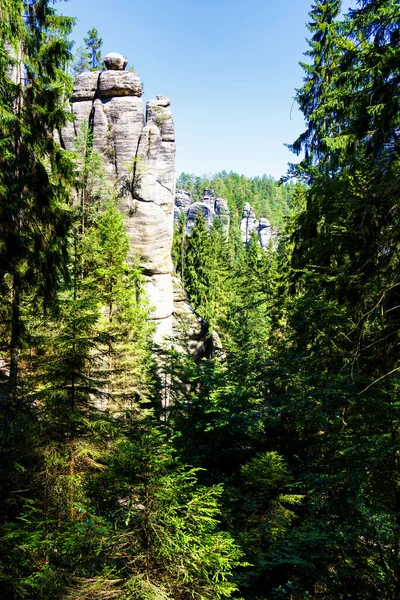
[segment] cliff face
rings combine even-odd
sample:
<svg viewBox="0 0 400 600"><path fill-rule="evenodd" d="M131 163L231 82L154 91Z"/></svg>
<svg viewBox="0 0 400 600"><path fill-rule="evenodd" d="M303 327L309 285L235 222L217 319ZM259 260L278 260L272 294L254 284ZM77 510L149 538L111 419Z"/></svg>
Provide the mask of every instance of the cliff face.
<svg viewBox="0 0 400 600"><path fill-rule="evenodd" d="M121 55L113 53L105 57L107 72L83 72L76 78L71 99L71 110L76 119L62 131L61 142L67 150L74 150L74 140L82 123L86 120L93 133L93 148L103 156L107 177L116 184L120 197L120 208L126 217L126 226L130 241L131 255L138 254L144 271L150 304L153 308L152 317L156 324L155 338L158 343L166 336L172 336L173 299L171 250L173 231L173 212L175 192L175 143L174 124L169 100L161 95L147 102L145 115L142 100L142 82L138 76L124 70L127 62Z"/></svg>

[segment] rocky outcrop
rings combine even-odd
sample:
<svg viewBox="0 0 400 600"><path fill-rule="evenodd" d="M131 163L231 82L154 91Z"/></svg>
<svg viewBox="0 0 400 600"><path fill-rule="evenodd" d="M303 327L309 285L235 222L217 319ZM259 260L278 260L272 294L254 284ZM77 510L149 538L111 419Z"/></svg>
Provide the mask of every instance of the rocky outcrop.
<svg viewBox="0 0 400 600"><path fill-rule="evenodd" d="M254 209L250 205L249 203L246 203L243 209L242 217L240 226L241 232L241 237L244 244L249 244L252 232L256 234L262 248L267 249L274 237L274 233L269 222L266 218L257 219Z"/></svg>
<svg viewBox="0 0 400 600"><path fill-rule="evenodd" d="M174 208L174 221L176 225L179 223L180 214L184 214L186 218L186 223L187 233L190 234L193 228L196 217L200 210L203 214L207 227L210 229L216 217L220 218L227 236L229 235L230 217L230 212L226 200L220 197L216 197L214 191L209 188L204 188L203 195L201 202L193 202L192 195L185 190L179 189L176 192Z"/></svg>
<svg viewBox="0 0 400 600"><path fill-rule="evenodd" d="M150 305L153 309L152 318L157 324L155 338L157 342L172 335L173 296L171 251L173 231L173 215L175 191L175 144L174 123L168 98L159 96L147 103L145 116L142 101L142 84L138 76L124 70L128 61L121 55L113 52L103 59L108 71L82 73L76 78L71 99L71 110L76 118L61 133L61 142L66 149L73 150L75 138L82 123L88 122L93 132L93 148L103 156L107 178L116 184L120 198L120 208L125 216L130 245L131 256L138 254L144 272Z"/></svg>

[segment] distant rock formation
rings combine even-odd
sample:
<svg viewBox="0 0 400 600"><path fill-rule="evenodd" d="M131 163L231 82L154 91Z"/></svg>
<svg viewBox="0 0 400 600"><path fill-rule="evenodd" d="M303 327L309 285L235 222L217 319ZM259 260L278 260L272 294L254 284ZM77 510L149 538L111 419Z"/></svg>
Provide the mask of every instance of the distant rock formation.
<svg viewBox="0 0 400 600"><path fill-rule="evenodd" d="M117 183L121 197L120 208L126 219L126 226L130 241L131 255L138 254L144 271L150 304L154 309L152 317L157 326L155 339L159 342L166 336L172 336L173 302L171 249L173 233L173 213L175 193L175 144L174 123L168 98L161 96L147 102L145 119L142 100L142 82L136 74L124 70L128 62L121 54L112 53L103 58L108 71L102 72L83 72L76 78L71 99L71 110L76 119L61 132L61 142L67 150L74 150L74 140L82 123L88 122L93 133L93 148L102 155L109 180Z"/></svg>
<svg viewBox="0 0 400 600"><path fill-rule="evenodd" d="M249 244L252 232L256 233L261 247L267 249L270 243L274 238L274 233L268 220L269 219L263 218L257 220L254 209L250 205L249 203L246 203L243 209L242 217L240 226L241 232L241 237L244 244Z"/></svg>
<svg viewBox="0 0 400 600"><path fill-rule="evenodd" d="M204 188L203 195L201 202L194 202L191 194L185 190L179 188L176 192L174 208L174 221L176 225L179 223L179 218L181 214L185 215L187 220L186 224L187 232L190 234L194 226L197 212L202 211L207 227L210 229L216 217L219 217L221 221L227 236L229 235L230 217L230 212L226 200L220 197L216 197L214 191L209 188Z"/></svg>
<svg viewBox="0 0 400 600"><path fill-rule="evenodd" d="M192 232L198 211L202 211L207 227L210 229L216 217L220 218L227 235L229 234L230 220L230 212L226 200L220 197L216 197L214 191L209 188L204 188L203 195L201 202L193 202L193 198L191 193L183 189L177 189L174 204L174 223L178 226L180 215L184 214L186 218L186 228L188 235ZM277 233L272 229L270 222L265 218L256 219L255 211L248 202L244 206L240 224L241 238L244 244L249 244L252 231L255 232L259 241L261 247L267 249L272 239L273 242Z"/></svg>

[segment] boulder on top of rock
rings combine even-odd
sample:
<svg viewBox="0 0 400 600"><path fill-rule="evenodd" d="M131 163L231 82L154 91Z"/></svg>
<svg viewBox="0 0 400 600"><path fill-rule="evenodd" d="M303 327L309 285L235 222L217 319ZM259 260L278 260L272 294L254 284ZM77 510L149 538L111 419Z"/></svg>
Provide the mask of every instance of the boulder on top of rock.
<svg viewBox="0 0 400 600"><path fill-rule="evenodd" d="M127 61L121 54L111 53L105 57L106 72L84 72L76 78L71 103L71 112L74 117L62 130L60 136L63 147L69 150L74 150L74 141L82 123L86 122L91 127L93 134L93 148L103 157L107 179L118 191L120 211L125 214L126 228L130 242L130 260L138 256L144 271L145 282L150 295L150 304L155 306L151 317L157 325L155 336L160 342L164 335L170 338L172 331L172 298L171 275L172 270L171 251L173 228L173 200L175 192L175 139L170 101L162 95L149 102L148 114L152 114L149 123L145 126L142 97L142 84L140 78L133 73L125 70Z"/></svg>
<svg viewBox="0 0 400 600"><path fill-rule="evenodd" d="M111 98L121 96L133 96L142 97L142 83L139 77L133 73L125 71L110 70L101 73L99 79L99 93L101 98Z"/></svg>
<svg viewBox="0 0 400 600"><path fill-rule="evenodd" d="M113 52L107 54L104 58L104 62L107 70L112 70L121 71L125 70L128 63L127 59L122 55L118 53Z"/></svg>

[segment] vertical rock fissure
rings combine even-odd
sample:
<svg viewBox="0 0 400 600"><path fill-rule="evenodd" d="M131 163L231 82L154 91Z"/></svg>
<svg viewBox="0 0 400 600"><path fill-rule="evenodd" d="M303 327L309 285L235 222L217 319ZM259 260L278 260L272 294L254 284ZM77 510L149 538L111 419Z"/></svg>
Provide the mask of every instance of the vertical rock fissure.
<svg viewBox="0 0 400 600"><path fill-rule="evenodd" d="M134 159L132 176L131 189L131 194L133 199L138 201L140 200L137 196L135 192L135 185L137 174L137 169L139 158L139 147L141 142L142 136L142 134L140 134L138 140Z"/></svg>

